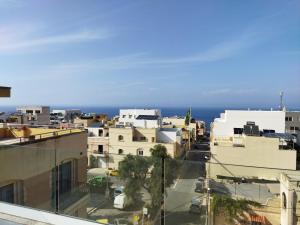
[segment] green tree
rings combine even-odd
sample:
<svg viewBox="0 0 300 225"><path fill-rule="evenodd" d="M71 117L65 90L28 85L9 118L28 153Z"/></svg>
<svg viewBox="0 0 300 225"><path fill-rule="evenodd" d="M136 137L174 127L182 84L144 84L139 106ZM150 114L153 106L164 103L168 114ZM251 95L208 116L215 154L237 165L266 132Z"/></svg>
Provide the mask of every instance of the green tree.
<svg viewBox="0 0 300 225"><path fill-rule="evenodd" d="M163 196L168 194L166 188L170 187L173 183L176 178L178 166L177 162L171 158L167 151L166 147L162 145L157 145L150 149L152 166L151 175L147 180L146 185L148 189L147 189L151 196L151 208L156 209L160 208Z"/></svg>
<svg viewBox="0 0 300 225"><path fill-rule="evenodd" d="M263 206L261 204L257 202L244 199L234 199L229 196L224 195L214 194L211 206L213 208L211 208L214 214L215 215L224 214L226 218L230 222L239 217L243 212L247 212L251 210L251 207L259 207Z"/></svg>
<svg viewBox="0 0 300 225"><path fill-rule="evenodd" d="M167 194L166 189L171 186L176 178L176 171L178 167L176 161L174 160L168 155L166 147L162 145L157 145L150 149L151 153L151 157L147 157L128 155L120 162L119 171L120 178L126 181L125 194L130 198L135 201L139 200L139 196L138 194L143 186L149 193L151 197L151 206L150 212L153 212L152 215L161 207L161 201L164 194ZM162 192L162 176L164 173L164 189Z"/></svg>
<svg viewBox="0 0 300 225"><path fill-rule="evenodd" d="M126 184L125 189L124 191L127 196L134 201L139 200L138 197L140 197L136 194L139 193L145 182L146 177L148 170L150 166L150 162L147 158L140 156L127 155L124 160L121 161L119 167L119 174L121 179L126 180Z"/></svg>

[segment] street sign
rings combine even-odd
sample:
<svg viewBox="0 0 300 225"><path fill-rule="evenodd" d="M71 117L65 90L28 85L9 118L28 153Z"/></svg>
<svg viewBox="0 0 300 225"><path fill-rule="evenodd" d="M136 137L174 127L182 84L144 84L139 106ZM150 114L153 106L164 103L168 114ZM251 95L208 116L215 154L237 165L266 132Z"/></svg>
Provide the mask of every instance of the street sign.
<svg viewBox="0 0 300 225"><path fill-rule="evenodd" d="M148 209L147 208L143 208L143 214L146 215L148 214Z"/></svg>

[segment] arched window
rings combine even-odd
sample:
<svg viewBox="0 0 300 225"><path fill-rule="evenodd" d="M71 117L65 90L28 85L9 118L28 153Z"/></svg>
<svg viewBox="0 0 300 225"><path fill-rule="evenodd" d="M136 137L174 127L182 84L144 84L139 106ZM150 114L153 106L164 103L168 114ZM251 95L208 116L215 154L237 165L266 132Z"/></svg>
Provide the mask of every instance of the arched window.
<svg viewBox="0 0 300 225"><path fill-rule="evenodd" d="M119 135L118 138L119 141L124 141L124 137L121 135Z"/></svg>
<svg viewBox="0 0 300 225"><path fill-rule="evenodd" d="M283 191L282 196L282 205L283 209L286 209L287 207L287 202L286 195Z"/></svg>
<svg viewBox="0 0 300 225"><path fill-rule="evenodd" d="M124 153L123 149L119 149L118 152L119 155L124 154Z"/></svg>

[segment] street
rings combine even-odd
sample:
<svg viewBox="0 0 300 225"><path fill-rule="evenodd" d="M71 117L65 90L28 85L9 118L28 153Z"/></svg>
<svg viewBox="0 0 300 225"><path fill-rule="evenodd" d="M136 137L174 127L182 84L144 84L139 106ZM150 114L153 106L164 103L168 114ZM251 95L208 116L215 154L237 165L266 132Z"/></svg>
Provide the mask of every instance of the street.
<svg viewBox="0 0 300 225"><path fill-rule="evenodd" d="M189 213L192 198L196 197L201 198L206 197L206 193L199 193L195 192L196 182L199 176L203 177L205 172L204 162L198 161L202 157L196 150L187 155L188 160L184 160L178 174L179 175L173 186L167 189L167 196L165 200L165 223L168 225L178 224L193 225L205 224L206 216L206 209L202 209L201 214L197 214Z"/></svg>

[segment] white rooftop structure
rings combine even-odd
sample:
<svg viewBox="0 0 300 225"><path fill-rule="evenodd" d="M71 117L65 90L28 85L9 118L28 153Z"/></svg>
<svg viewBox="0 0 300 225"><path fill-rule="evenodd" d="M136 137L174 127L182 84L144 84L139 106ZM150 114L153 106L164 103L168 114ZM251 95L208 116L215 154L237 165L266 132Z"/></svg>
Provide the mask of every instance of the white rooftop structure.
<svg viewBox="0 0 300 225"><path fill-rule="evenodd" d="M234 135L234 128L242 128L248 122L255 122L255 125L258 125L260 130L266 129L273 130L277 133L285 133L285 111L277 111L245 110L225 110L225 113L221 113L220 118L216 118L213 123L212 132L214 137L229 137Z"/></svg>
<svg viewBox="0 0 300 225"><path fill-rule="evenodd" d="M158 109L120 109L118 126L119 125L129 126L133 126L141 128L157 128L161 126L161 111Z"/></svg>

